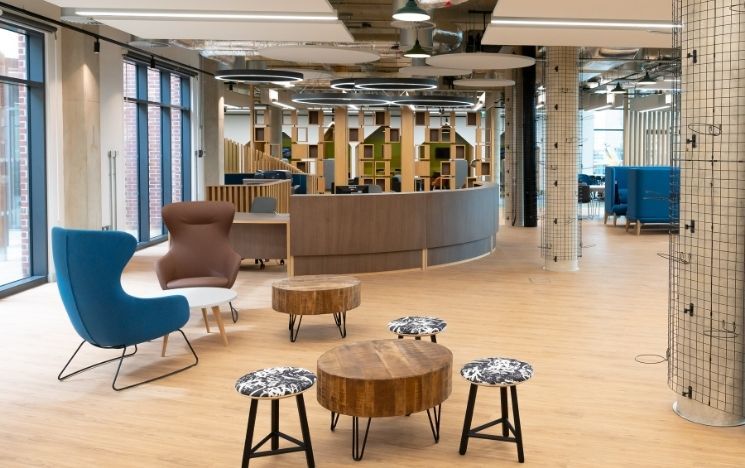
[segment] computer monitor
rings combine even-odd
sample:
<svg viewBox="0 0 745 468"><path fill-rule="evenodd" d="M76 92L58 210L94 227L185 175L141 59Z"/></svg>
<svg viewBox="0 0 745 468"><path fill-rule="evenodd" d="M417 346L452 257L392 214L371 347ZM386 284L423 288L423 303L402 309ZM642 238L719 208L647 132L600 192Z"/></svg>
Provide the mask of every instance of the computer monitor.
<svg viewBox="0 0 745 468"><path fill-rule="evenodd" d="M369 185L347 185L345 186L335 186L335 194L344 194L365 193L369 193Z"/></svg>

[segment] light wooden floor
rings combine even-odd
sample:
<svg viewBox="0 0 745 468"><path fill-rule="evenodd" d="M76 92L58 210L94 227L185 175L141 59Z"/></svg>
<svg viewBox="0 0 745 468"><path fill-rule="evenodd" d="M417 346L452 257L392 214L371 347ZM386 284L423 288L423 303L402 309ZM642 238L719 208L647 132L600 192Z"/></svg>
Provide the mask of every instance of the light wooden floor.
<svg viewBox="0 0 745 468"><path fill-rule="evenodd" d="M666 365L641 365L633 359L639 353L666 353L667 262L656 254L667 251L667 236L647 232L638 237L596 222L584 224L585 249L581 272L560 274L543 272L537 230L502 228L496 254L474 262L422 272L364 275L362 306L349 313L347 341L389 338L385 325L389 319L408 314L435 314L450 324L439 340L455 353L453 394L443 407L442 441L434 446L425 413L373 421L365 457L359 466L517 466L515 445L472 439L466 457L457 454L468 386L456 373L470 359L495 355L513 356L533 363L535 378L519 388L527 466L568 467L648 466L657 467L745 466L745 428L709 428L688 423L672 413L673 394L666 386ZM287 316L271 311L270 283L284 275L277 266L258 272L251 264L238 279L240 322L227 325L231 346L224 349L217 334L206 335L200 313L194 313L185 330L201 358L198 366L166 380L117 394L109 387L115 368L108 365L60 384L55 377L79 340L70 326L53 283L0 301L0 466L5 467L239 467L249 402L232 388L237 377L259 367L290 364L314 369L318 355L341 342L330 316L306 317L297 343L288 342ZM317 404L314 389L305 396L317 466L351 466L351 419L343 418L335 434L328 431L329 413ZM141 377L185 361L185 348L174 335L167 360L159 358L160 341L142 346L141 354L125 363L125 377ZM123 279L128 290L142 292L158 289L152 262L165 251L163 245L136 254ZM496 418L498 409L498 391L480 390L473 424ZM252 461L251 466L304 466L302 452ZM281 405L281 421L286 433L300 435L294 403L286 399ZM269 407L260 405L258 434L268 430ZM88 348L87 359L106 354Z"/></svg>

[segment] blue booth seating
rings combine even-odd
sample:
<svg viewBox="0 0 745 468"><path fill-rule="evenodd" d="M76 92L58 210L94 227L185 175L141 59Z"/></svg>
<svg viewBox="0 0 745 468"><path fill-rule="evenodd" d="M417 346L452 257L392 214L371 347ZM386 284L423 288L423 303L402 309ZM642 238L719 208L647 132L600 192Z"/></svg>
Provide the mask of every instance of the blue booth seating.
<svg viewBox="0 0 745 468"><path fill-rule="evenodd" d="M605 209L604 224L606 224L609 216L613 214L614 225L616 225L619 216L626 216L628 205L628 170L633 167L617 166L606 166L605 188Z"/></svg>
<svg viewBox="0 0 745 468"><path fill-rule="evenodd" d="M276 170L278 171L267 171L256 173L233 173L224 175L224 181L225 185L243 185L243 179L252 178L277 179L292 179L292 186L295 188L293 194L307 194L307 178L306 174L297 174L286 171Z"/></svg>
<svg viewBox="0 0 745 468"><path fill-rule="evenodd" d="M627 230L630 224L636 224L637 234L643 224L669 224L677 218L677 205L671 205L671 187L673 175L677 173L677 169L669 166L615 166L617 167L606 167L605 223L610 215L614 215L614 226L619 216L625 216Z"/></svg>
<svg viewBox="0 0 745 468"><path fill-rule="evenodd" d="M635 224L636 234L640 235L641 227L645 224L671 224L678 218L678 203L671 200L671 186L673 182L672 178L676 175L678 168L666 167L647 167L631 168L627 171L628 193L628 208L626 214L626 230L631 224Z"/></svg>

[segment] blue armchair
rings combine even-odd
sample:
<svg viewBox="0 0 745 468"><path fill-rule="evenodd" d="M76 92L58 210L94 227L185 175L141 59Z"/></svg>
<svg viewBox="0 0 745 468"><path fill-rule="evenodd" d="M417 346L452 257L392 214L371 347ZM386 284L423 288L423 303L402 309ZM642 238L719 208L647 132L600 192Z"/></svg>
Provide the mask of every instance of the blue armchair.
<svg viewBox="0 0 745 468"><path fill-rule="evenodd" d="M122 390L166 377L195 366L198 362L198 358L181 328L189 319L189 306L184 296L173 296L158 298L139 298L128 295L121 286L121 273L135 251L136 239L125 232L72 230L55 227L52 231L53 259L57 275L57 283L63 303L73 327L83 340L59 374L57 379L62 380L108 362L119 361L112 385L113 390ZM117 387L117 380L124 358L132 356L137 352L137 344L162 337L173 331L180 331L194 357L194 362L185 367L157 377L122 387ZM121 349L121 355L64 375L66 369L86 342L98 348ZM127 355L128 347L134 347L134 351Z"/></svg>

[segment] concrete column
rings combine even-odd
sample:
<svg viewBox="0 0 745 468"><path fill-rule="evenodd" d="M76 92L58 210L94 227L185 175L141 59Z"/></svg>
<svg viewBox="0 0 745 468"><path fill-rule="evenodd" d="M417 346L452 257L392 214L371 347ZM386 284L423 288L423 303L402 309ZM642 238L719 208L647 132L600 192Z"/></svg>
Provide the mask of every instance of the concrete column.
<svg viewBox="0 0 745 468"><path fill-rule="evenodd" d="M577 176L578 172L580 131L579 122L579 49L570 47L549 47L547 51L546 64L546 158L545 169L546 185L543 229L545 268L550 271L576 271L578 267L578 259Z"/></svg>
<svg viewBox="0 0 745 468"><path fill-rule="evenodd" d="M515 77L516 85L506 90L505 97L505 197L504 205L506 225L520 227L524 226L523 193L523 134L522 81L520 72L513 72Z"/></svg>
<svg viewBox="0 0 745 468"><path fill-rule="evenodd" d="M211 76L202 73L201 79L202 111L203 146L202 173L205 186L216 185L221 185L224 180L224 83L216 80ZM205 192L200 191L200 195L205 196Z"/></svg>
<svg viewBox="0 0 745 468"><path fill-rule="evenodd" d="M61 71L62 93L63 137L62 163L64 208L63 223L65 227L85 229L102 229L102 212L101 181L102 159L100 144L100 98L99 87L100 75L98 55L93 52L94 38L62 28L59 33L61 37Z"/></svg>
<svg viewBox="0 0 745 468"><path fill-rule="evenodd" d="M745 163L742 156L742 143L745 139L745 94L736 91L745 87L745 31L742 27L742 2L738 0L678 0L674 6L674 22L683 25L683 30L675 35L682 57L679 137L675 141L674 160L679 168L679 234L671 237L671 287L669 317L669 386L678 395L674 408L680 416L698 423L720 426L745 424L744 370L745 342L743 331L745 327L745 226Z"/></svg>

